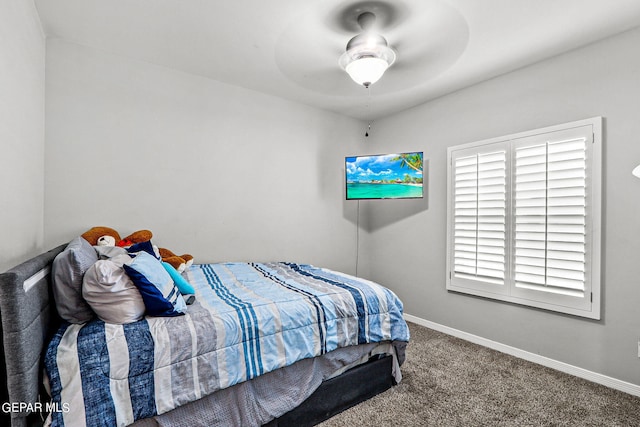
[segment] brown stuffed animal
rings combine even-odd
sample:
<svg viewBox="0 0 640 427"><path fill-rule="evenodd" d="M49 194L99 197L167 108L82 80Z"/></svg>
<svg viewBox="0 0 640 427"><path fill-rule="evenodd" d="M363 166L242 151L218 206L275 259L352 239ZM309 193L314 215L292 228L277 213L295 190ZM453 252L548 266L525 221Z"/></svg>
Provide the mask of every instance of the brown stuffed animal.
<svg viewBox="0 0 640 427"><path fill-rule="evenodd" d="M152 232L148 230L139 230L122 239L117 231L109 227L99 226L91 228L80 236L86 240L93 246L113 246L126 247L135 244L151 240L152 236Z"/></svg>
<svg viewBox="0 0 640 427"><path fill-rule="evenodd" d="M138 230L122 239L117 231L112 228L101 226L91 228L80 236L84 238L93 246L112 246L127 247L139 243L150 241L154 234L149 230ZM177 255L168 249L159 247L158 251L162 261L166 262L173 266L177 271L182 272L187 268L193 264L193 256L189 254Z"/></svg>
<svg viewBox="0 0 640 427"><path fill-rule="evenodd" d="M164 248L159 248L159 253L163 261L173 266L178 272L182 273L186 268L190 267L193 263L193 256L189 254L185 254L178 256L168 249Z"/></svg>
<svg viewBox="0 0 640 427"><path fill-rule="evenodd" d="M193 264L193 257L189 254L177 255L167 248L158 248L158 253L161 259L174 267L178 272L182 273L187 268ZM148 230L139 230L122 239L117 245L123 247L127 247L137 243L145 242L151 240L152 236L152 232Z"/></svg>
<svg viewBox="0 0 640 427"><path fill-rule="evenodd" d="M150 241L153 236L151 230L138 230L118 242L117 246L123 247L127 247L137 243L141 243L143 242Z"/></svg>
<svg viewBox="0 0 640 427"><path fill-rule="evenodd" d="M81 235L84 239L88 241L92 246L114 246L121 241L121 237L117 231L111 228L102 226L96 226L98 227L93 227Z"/></svg>

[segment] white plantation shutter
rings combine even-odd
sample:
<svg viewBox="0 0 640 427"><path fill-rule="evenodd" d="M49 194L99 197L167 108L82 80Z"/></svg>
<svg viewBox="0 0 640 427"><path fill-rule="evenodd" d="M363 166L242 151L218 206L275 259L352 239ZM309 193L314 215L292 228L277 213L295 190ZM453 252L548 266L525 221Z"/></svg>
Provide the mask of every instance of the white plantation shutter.
<svg viewBox="0 0 640 427"><path fill-rule="evenodd" d="M497 152L479 153L454 159L455 186L454 196L454 271L458 278L469 278L494 283L504 283L505 274L506 222L506 176L507 154L504 149Z"/></svg>
<svg viewBox="0 0 640 427"><path fill-rule="evenodd" d="M449 149L448 277L447 289L455 290L599 319L599 290L600 152L600 119L593 119Z"/></svg>
<svg viewBox="0 0 640 427"><path fill-rule="evenodd" d="M591 254L588 246L587 225L591 219L588 213L589 198L588 177L588 154L593 143L591 127L582 127L575 129L565 130L522 138L513 142L513 165L514 183L513 187L514 211L514 286L513 295L561 304L568 307L581 308L589 306L591 302L588 263Z"/></svg>

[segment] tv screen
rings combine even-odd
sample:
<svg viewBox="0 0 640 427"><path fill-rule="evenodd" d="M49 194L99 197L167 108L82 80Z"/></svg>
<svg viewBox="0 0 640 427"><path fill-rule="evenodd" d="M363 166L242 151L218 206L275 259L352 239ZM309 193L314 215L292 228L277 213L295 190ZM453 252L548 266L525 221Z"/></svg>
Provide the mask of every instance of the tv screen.
<svg viewBox="0 0 640 427"><path fill-rule="evenodd" d="M405 153L346 157L345 161L346 183L346 200L423 198L423 152L418 152Z"/></svg>

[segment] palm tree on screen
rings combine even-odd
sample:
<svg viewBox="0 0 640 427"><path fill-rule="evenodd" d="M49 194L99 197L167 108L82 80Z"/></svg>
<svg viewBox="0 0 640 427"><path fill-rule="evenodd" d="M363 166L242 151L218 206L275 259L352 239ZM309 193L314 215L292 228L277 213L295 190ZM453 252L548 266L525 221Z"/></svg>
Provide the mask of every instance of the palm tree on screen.
<svg viewBox="0 0 640 427"><path fill-rule="evenodd" d="M419 152L414 154L401 154L391 160L396 161L401 161L400 166L403 168L408 167L422 173L423 161L422 156Z"/></svg>

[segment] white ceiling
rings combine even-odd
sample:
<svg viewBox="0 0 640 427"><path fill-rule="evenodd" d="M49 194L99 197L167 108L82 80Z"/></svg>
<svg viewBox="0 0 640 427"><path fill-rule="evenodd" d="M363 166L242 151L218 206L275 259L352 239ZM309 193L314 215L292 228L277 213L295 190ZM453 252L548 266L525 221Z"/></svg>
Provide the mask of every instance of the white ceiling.
<svg viewBox="0 0 640 427"><path fill-rule="evenodd" d="M35 0L45 32L49 38L58 38L119 55L160 65L367 120L382 117L478 82L621 32L640 25L640 0L388 0L384 1L288 0ZM370 98L366 89L353 83L337 62L347 43L358 31L355 21L357 12L371 10L377 13L380 32L397 52L398 59L377 84L372 85Z"/></svg>

